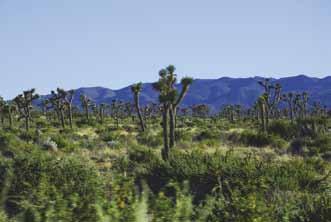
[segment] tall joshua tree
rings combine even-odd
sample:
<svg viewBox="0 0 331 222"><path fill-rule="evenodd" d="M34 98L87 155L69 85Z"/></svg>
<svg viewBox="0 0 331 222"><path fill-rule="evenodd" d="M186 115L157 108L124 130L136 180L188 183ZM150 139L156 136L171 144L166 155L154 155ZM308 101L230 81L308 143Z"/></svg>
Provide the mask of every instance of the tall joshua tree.
<svg viewBox="0 0 331 222"><path fill-rule="evenodd" d="M25 122L25 127L26 131L29 131L31 118L31 111L33 107L32 104L33 101L39 98L39 95L35 93L35 89L31 89L31 90L24 91L23 94L21 94L15 97L14 100L14 101L17 105L18 109L20 113L20 119L24 118Z"/></svg>
<svg viewBox="0 0 331 222"><path fill-rule="evenodd" d="M308 98L308 93L306 92L301 93L303 94L299 94L297 95L298 101L297 105L298 105L300 113L300 117L303 119L306 118L307 114Z"/></svg>
<svg viewBox="0 0 331 222"><path fill-rule="evenodd" d="M281 100L281 85L278 83L274 84L269 81L271 80L267 78L262 81L257 82L264 88L264 95L265 111L265 117L266 125L268 128L270 116L274 114Z"/></svg>
<svg viewBox="0 0 331 222"><path fill-rule="evenodd" d="M99 106L99 111L100 123L103 124L106 110L107 106L107 104L103 103L102 102Z"/></svg>
<svg viewBox="0 0 331 222"><path fill-rule="evenodd" d="M57 91L59 95L62 100L64 105L67 110L67 112L69 123L71 130L73 127L73 116L72 105L75 91L73 90L66 91L63 89L58 88Z"/></svg>
<svg viewBox="0 0 331 222"><path fill-rule="evenodd" d="M140 106L140 100L139 96L142 89L142 83L136 83L138 84L134 84L131 88L132 94L133 92L135 106L137 114L139 119L141 131L144 132L145 130L145 125L144 121L142 117Z"/></svg>
<svg viewBox="0 0 331 222"><path fill-rule="evenodd" d="M88 97L85 95L81 95L80 100L81 98L81 103L85 113L86 121L88 122L90 120L90 116L89 109L92 104L92 100Z"/></svg>
<svg viewBox="0 0 331 222"><path fill-rule="evenodd" d="M51 96L50 100L56 112L61 125L64 130L65 127L65 116L64 112L65 110L65 106L63 98L63 96L60 92L60 90L58 87L57 91L51 91Z"/></svg>
<svg viewBox="0 0 331 222"><path fill-rule="evenodd" d="M164 148L162 151L162 155L164 159L168 159L169 152L169 148L173 147L175 143L175 128L176 110L179 105L182 101L186 94L193 80L192 78L186 77L181 80L182 88L178 96L178 91L175 87L176 81L175 67L172 65L170 65L165 69L160 70L159 75L159 81L153 84L154 89L159 92L159 101L162 105L162 122L163 132ZM169 126L167 125L169 120Z"/></svg>
<svg viewBox="0 0 331 222"><path fill-rule="evenodd" d="M259 115L261 122L262 129L264 133L267 133L267 127L268 129L267 122L267 104L266 99L267 101L267 96L266 94L262 94L264 95L260 96L257 102L257 106Z"/></svg>
<svg viewBox="0 0 331 222"><path fill-rule="evenodd" d="M295 116L294 112L295 106L295 97L293 93L291 92L290 92L286 94L283 94L282 99L286 102L288 106L289 116L291 121L293 121Z"/></svg>

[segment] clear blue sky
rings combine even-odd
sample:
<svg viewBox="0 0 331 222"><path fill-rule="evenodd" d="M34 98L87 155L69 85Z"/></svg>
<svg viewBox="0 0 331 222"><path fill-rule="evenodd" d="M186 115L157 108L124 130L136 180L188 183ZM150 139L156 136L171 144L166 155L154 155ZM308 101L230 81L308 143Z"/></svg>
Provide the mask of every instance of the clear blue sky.
<svg viewBox="0 0 331 222"><path fill-rule="evenodd" d="M321 77L331 74L331 0L116 0L0 0L0 95L9 98L17 94L22 90L34 87L41 93L46 93L58 86L66 88L74 88L84 86L102 86L116 89L138 81L151 82L157 80L158 70L169 63L176 65L179 75L191 75L196 78L217 78L223 76L239 77L260 75L277 77L304 74Z"/></svg>

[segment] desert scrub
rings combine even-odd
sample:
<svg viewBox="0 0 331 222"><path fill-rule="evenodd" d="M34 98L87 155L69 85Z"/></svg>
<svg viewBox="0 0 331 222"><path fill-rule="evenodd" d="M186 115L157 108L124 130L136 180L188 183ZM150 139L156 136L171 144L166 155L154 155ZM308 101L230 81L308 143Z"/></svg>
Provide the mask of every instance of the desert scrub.
<svg viewBox="0 0 331 222"><path fill-rule="evenodd" d="M139 132L136 138L138 142L139 143L143 145L149 146L152 147L157 147L161 146L163 142L162 137L162 135L160 131L157 131L148 129L144 132Z"/></svg>
<svg viewBox="0 0 331 222"><path fill-rule="evenodd" d="M103 186L102 179L96 168L90 162L75 156L60 158L50 154L41 152L36 150L31 153L20 154L12 160L10 167L12 174L11 180L5 201L5 208L7 213L12 216L25 212L25 210L37 210L39 215L45 214L47 212L42 210L46 205L45 200L54 201L58 198L72 206L71 211L74 219L88 221L95 217L95 211L93 205L103 193Z"/></svg>
<svg viewBox="0 0 331 222"><path fill-rule="evenodd" d="M255 132L248 130L239 133L237 132L230 133L228 136L228 141L229 141L235 144L239 144L247 146L259 147L263 147L270 146L279 149L285 149L287 144L286 141L281 138L277 136L263 133L259 132Z"/></svg>

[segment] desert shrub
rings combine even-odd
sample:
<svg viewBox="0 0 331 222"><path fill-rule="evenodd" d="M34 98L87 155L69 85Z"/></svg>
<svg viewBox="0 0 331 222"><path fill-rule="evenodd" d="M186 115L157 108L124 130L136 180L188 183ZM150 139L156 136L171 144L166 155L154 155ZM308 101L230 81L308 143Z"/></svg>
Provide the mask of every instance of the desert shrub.
<svg viewBox="0 0 331 222"><path fill-rule="evenodd" d="M290 145L289 148L289 152L295 155L303 155L308 152L307 145L307 139L298 138L298 139L293 140Z"/></svg>
<svg viewBox="0 0 331 222"><path fill-rule="evenodd" d="M4 211L0 210L0 222L15 222L9 219Z"/></svg>
<svg viewBox="0 0 331 222"><path fill-rule="evenodd" d="M325 118L319 117L313 117L309 118L303 119L298 119L297 122L297 124L299 136L304 137L309 137L313 138L322 134L325 133L325 132L327 128L327 121Z"/></svg>
<svg viewBox="0 0 331 222"><path fill-rule="evenodd" d="M287 140L292 138L296 136L298 132L297 131L297 126L289 121L281 120L275 120L270 123L268 130L269 133L280 137Z"/></svg>
<svg viewBox="0 0 331 222"><path fill-rule="evenodd" d="M328 135L318 135L317 137L313 139L309 145L309 149L310 155L322 154L323 153L330 152L331 150L331 137Z"/></svg>
<svg viewBox="0 0 331 222"><path fill-rule="evenodd" d="M177 129L175 132L175 138L177 142L192 141L192 137L193 137L192 133L188 130L184 129Z"/></svg>
<svg viewBox="0 0 331 222"><path fill-rule="evenodd" d="M128 125L123 125L123 127L122 127L125 131L129 132L133 132L136 131L136 126Z"/></svg>
<svg viewBox="0 0 331 222"><path fill-rule="evenodd" d="M107 127L107 128L97 130L97 132L96 132L99 136L101 140L105 142L114 141L119 141L123 137L120 132L121 131L115 130L111 127Z"/></svg>
<svg viewBox="0 0 331 222"><path fill-rule="evenodd" d="M204 199L206 195L211 194L213 190L223 188L222 192L228 193L232 190L239 190L242 194L254 192L259 193L264 191L269 192L276 190L291 190L295 191L300 190L305 190L310 192L318 190L321 184L316 184L318 175L325 175L326 167L318 161L305 160L295 160L287 162L279 162L271 160L266 160L249 155L243 156L237 156L229 152L225 154L217 153L211 154L207 154L200 151L193 151L189 153L173 152L168 162L158 161L151 162L146 168L147 170L143 176L146 180L153 191L157 193L167 184L172 181L181 182L188 180L191 191L196 201L200 201Z"/></svg>
<svg viewBox="0 0 331 222"><path fill-rule="evenodd" d="M122 222L131 221L135 221L135 204L139 195L136 191L134 182L133 178L124 177L117 174L111 183L112 194L111 199L104 204L104 208L107 209L107 214L109 215L110 221Z"/></svg>
<svg viewBox="0 0 331 222"><path fill-rule="evenodd" d="M149 146L152 147L157 147L163 144L163 140L161 132L159 133L155 133L151 130L147 130L147 131L139 133L136 138L138 142L139 143L143 145Z"/></svg>
<svg viewBox="0 0 331 222"><path fill-rule="evenodd" d="M20 146L24 144L24 142L20 140L21 139L12 133L7 132L3 131L0 131L0 147L2 148L15 147Z"/></svg>
<svg viewBox="0 0 331 222"><path fill-rule="evenodd" d="M218 129L212 128L206 128L202 130L198 133L199 134L195 136L194 140L198 141L209 140L219 140L220 138L220 131Z"/></svg>
<svg viewBox="0 0 331 222"><path fill-rule="evenodd" d="M312 138L299 138L292 141L289 150L292 154L301 155L315 156L316 155L322 154L322 155L331 151L331 138L327 135L322 135L324 134L320 135L316 135L316 137Z"/></svg>
<svg viewBox="0 0 331 222"><path fill-rule="evenodd" d="M11 215L17 215L21 213L29 213L36 211L33 215L42 218L46 216L48 209L50 203L54 203L54 209L66 208L70 211L67 215L72 215L70 221L73 219L77 221L92 221L95 216L95 210L93 206L102 193L103 186L101 181L101 177L95 168L85 160L80 159L76 157L68 157L58 158L54 156L37 151L27 154L21 154L16 157L11 164L12 176L5 203L6 211ZM65 212L57 212L60 219L60 214ZM58 203L63 206L57 206Z"/></svg>
<svg viewBox="0 0 331 222"><path fill-rule="evenodd" d="M15 135L14 133L5 131L0 131L0 154L1 154L6 157L11 158L18 154L19 153L25 150L30 150L33 146L34 148L34 144L23 141L20 137Z"/></svg>
<svg viewBox="0 0 331 222"><path fill-rule="evenodd" d="M259 132L255 132L248 130L247 130L240 133L236 132L231 133L228 137L228 140L233 143L237 144L241 144L247 146L263 147L270 146L280 149L280 148L284 148L286 145L286 141L277 136L263 133Z"/></svg>
<svg viewBox="0 0 331 222"><path fill-rule="evenodd" d="M63 134L54 134L56 135L52 135L50 139L58 146L56 147L65 151L70 152L71 152L78 148L77 146L69 135Z"/></svg>
<svg viewBox="0 0 331 222"><path fill-rule="evenodd" d="M264 147L269 145L272 143L272 139L269 135L261 133L255 133L250 131L246 131L242 133L241 134L240 139L242 143L249 146Z"/></svg>
<svg viewBox="0 0 331 222"><path fill-rule="evenodd" d="M37 128L41 129L42 128L46 128L50 126L48 125L50 125L48 120L45 118L40 118L42 117L38 118L39 119L35 120L35 124Z"/></svg>

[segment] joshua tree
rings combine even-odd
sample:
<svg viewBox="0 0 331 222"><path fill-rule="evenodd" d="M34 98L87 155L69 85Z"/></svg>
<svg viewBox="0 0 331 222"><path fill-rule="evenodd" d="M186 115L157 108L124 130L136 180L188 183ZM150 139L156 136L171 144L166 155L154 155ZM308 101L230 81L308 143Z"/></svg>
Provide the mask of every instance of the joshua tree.
<svg viewBox="0 0 331 222"><path fill-rule="evenodd" d="M90 98L85 95L81 95L80 100L81 98L81 103L85 113L86 120L88 123L90 119L89 108L91 106L92 102Z"/></svg>
<svg viewBox="0 0 331 222"><path fill-rule="evenodd" d="M121 101L116 100L112 100L111 107L111 116L116 122L116 127L118 128L120 123L120 119L122 119L125 115L125 104Z"/></svg>
<svg viewBox="0 0 331 222"><path fill-rule="evenodd" d="M222 111L225 116L230 122L234 122L235 118L235 107L232 105L226 105L223 109L223 111Z"/></svg>
<svg viewBox="0 0 331 222"><path fill-rule="evenodd" d="M13 122L13 113L17 110L15 105L11 102L8 102L4 101L2 97L0 97L0 113L1 123L4 128L5 120L5 118L8 118L9 126L11 128L12 128Z"/></svg>
<svg viewBox="0 0 331 222"><path fill-rule="evenodd" d="M7 116L9 124L9 128L11 129L13 125L13 116L16 111L17 111L17 107L12 103L9 102L5 104L3 108L3 113L6 117Z"/></svg>
<svg viewBox="0 0 331 222"><path fill-rule="evenodd" d="M107 109L107 104L103 103L102 102L99 106L99 113L100 119L100 123L103 124L105 115L106 107Z"/></svg>
<svg viewBox="0 0 331 222"><path fill-rule="evenodd" d="M295 103L295 97L293 93L291 92L290 92L286 94L283 94L282 99L286 102L288 106L289 116L291 121L295 120L294 119L294 115L295 105L296 101Z"/></svg>
<svg viewBox="0 0 331 222"><path fill-rule="evenodd" d="M321 117L323 112L322 104L319 102L315 102L313 103L312 112L313 114L318 117Z"/></svg>
<svg viewBox="0 0 331 222"><path fill-rule="evenodd" d="M190 107L192 111L192 116L194 117L205 118L209 116L210 110L209 106L206 104L197 104L195 105L194 105Z"/></svg>
<svg viewBox="0 0 331 222"><path fill-rule="evenodd" d="M31 90L24 91L23 94L21 94L16 97L15 97L14 101L17 105L18 109L20 113L20 119L24 118L25 122L25 127L26 131L29 131L31 118L31 109L33 108L32 103L35 100L39 98L38 94L35 94L35 89L31 89Z"/></svg>
<svg viewBox="0 0 331 222"><path fill-rule="evenodd" d="M297 104L299 108L300 112L300 116L302 119L306 118L307 114L308 98L308 93L306 92L301 93L303 94L298 94L297 96L298 100Z"/></svg>
<svg viewBox="0 0 331 222"><path fill-rule="evenodd" d="M160 93L159 97L159 101L162 105L162 120L164 143L164 148L162 152L163 159L167 159L169 154L169 148L173 147L175 143L175 126L176 112L177 108L182 101L188 91L189 87L192 83L193 79L188 77L182 79L181 81L182 87L181 91L178 96L178 91L175 87L176 81L175 67L173 65L169 65L166 69L162 69L159 73L159 81L153 84L154 89ZM168 131L168 120L169 122L169 134Z"/></svg>
<svg viewBox="0 0 331 222"><path fill-rule="evenodd" d="M47 118L47 111L51 108L50 105L51 103L49 99L43 99L41 102L41 107L43 115Z"/></svg>
<svg viewBox="0 0 331 222"><path fill-rule="evenodd" d="M125 106L124 109L127 117L130 117L132 120L133 123L135 121L135 117L134 113L135 105L130 102L126 102L124 106Z"/></svg>
<svg viewBox="0 0 331 222"><path fill-rule="evenodd" d="M267 78L262 81L257 82L264 88L264 100L266 112L265 113L266 126L268 127L269 123L270 116L274 113L278 105L281 100L281 86L279 83L273 84L269 81L271 80Z"/></svg>
<svg viewBox="0 0 331 222"><path fill-rule="evenodd" d="M267 103L266 101L267 97L265 93L264 95L260 96L257 103L258 108L260 116L259 114L259 116L261 120L262 129L265 134L267 131L268 126L267 125Z"/></svg>
<svg viewBox="0 0 331 222"><path fill-rule="evenodd" d="M142 83L138 83L133 85L132 85L131 89L132 93L133 93L135 106L137 114L139 119L141 131L144 132L145 130L145 125L144 121L142 117L140 106L140 101L139 96L142 89Z"/></svg>
<svg viewBox="0 0 331 222"><path fill-rule="evenodd" d="M50 101L57 114L59 120L62 127L63 128L65 128L65 124L64 109L65 111L64 95L60 92L62 91L58 88L56 92L55 91L51 91L51 96Z"/></svg>
<svg viewBox="0 0 331 222"><path fill-rule="evenodd" d="M73 117L72 104L74 96L75 91L73 90L66 91L62 89L58 88L57 91L62 100L64 105L67 110L68 117L69 123L71 130L73 127Z"/></svg>

